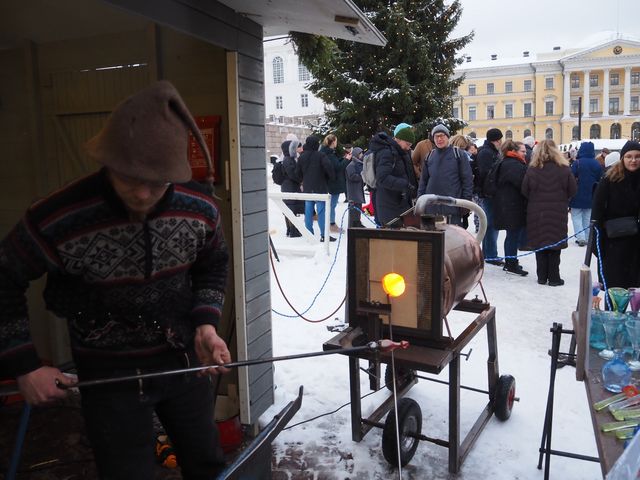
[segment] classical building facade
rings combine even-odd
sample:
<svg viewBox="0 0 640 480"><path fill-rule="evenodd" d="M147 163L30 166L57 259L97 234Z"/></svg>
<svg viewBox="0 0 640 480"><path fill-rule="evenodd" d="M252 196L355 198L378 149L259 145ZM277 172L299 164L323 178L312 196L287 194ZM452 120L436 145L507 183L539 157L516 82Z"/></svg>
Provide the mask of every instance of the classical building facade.
<svg viewBox="0 0 640 480"><path fill-rule="evenodd" d="M524 52L522 57L514 59L499 59L494 54L489 61L474 61L468 56L456 71L456 75L464 75L464 80L457 93L453 114L469 124L462 133L476 137L484 137L488 128L498 127L505 133L505 137L519 140L531 134L537 139L552 138L559 144L578 139L615 138L640 140L640 40L617 34L604 32L581 47L563 50L556 46L552 52L534 55Z"/></svg>
<svg viewBox="0 0 640 480"><path fill-rule="evenodd" d="M311 115L318 116L324 114L324 106L323 102L306 89L306 85L310 82L312 78L308 70L299 60L288 37L269 39L264 41L265 109L267 118L271 117L271 121L278 121L278 117L307 117Z"/></svg>

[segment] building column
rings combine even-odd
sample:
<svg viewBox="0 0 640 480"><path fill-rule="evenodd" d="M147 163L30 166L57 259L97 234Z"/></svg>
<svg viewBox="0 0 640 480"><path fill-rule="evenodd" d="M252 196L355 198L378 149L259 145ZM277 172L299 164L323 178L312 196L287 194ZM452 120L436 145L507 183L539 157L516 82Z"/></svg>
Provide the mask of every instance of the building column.
<svg viewBox="0 0 640 480"><path fill-rule="evenodd" d="M624 90L624 108L623 115L627 116L630 115L630 106L631 84L631 66L625 67Z"/></svg>
<svg viewBox="0 0 640 480"><path fill-rule="evenodd" d="M584 70L583 73L585 81L584 80L583 97L583 118L589 118L590 106L590 70Z"/></svg>
<svg viewBox="0 0 640 480"><path fill-rule="evenodd" d="M610 74L610 69L604 69L603 92L603 104L602 109L603 117L609 116L609 95L610 77L609 72Z"/></svg>
<svg viewBox="0 0 640 480"><path fill-rule="evenodd" d="M564 95L563 102L564 105L563 110L563 114L562 119L569 119L571 115L571 109L570 80L571 72L565 70L563 74L564 81L564 85L563 94Z"/></svg>

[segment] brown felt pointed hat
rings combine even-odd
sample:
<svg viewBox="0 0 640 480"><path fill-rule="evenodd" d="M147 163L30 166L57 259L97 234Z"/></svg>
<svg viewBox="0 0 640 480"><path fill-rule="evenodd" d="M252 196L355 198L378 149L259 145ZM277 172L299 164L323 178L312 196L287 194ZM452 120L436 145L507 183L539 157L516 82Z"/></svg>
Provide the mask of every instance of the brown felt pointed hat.
<svg viewBox="0 0 640 480"><path fill-rule="evenodd" d="M117 172L143 181L183 183L192 179L192 173L188 158L189 130L194 135L207 160L208 165L211 165L210 154L193 118L175 87L170 82L162 80L157 82L135 94L117 105L100 132L86 143L86 150L91 158Z"/></svg>

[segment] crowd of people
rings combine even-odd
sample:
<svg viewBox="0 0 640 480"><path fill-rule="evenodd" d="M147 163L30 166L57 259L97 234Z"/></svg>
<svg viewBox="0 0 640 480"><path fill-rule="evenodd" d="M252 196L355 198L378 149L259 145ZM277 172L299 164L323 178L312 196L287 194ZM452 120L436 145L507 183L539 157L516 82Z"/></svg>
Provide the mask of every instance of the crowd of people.
<svg viewBox="0 0 640 480"><path fill-rule="evenodd" d="M399 123L391 133L379 132L372 137L366 151L359 147L343 148L343 155L337 155L338 140L334 134L326 136L319 149L320 139L314 136L307 137L295 169L286 169L296 187L282 185L282 191L299 191L331 194L331 232L340 232L335 223L335 210L341 192L358 213L351 226L361 227L361 210L372 213L378 226L401 226L400 217L411 208L416 198L424 194L434 194L470 200L481 206L487 217L487 229L482 245L486 264L502 267L507 273L523 276L529 275L518 262L518 251L535 251L537 282L542 285L563 286L565 281L560 277L560 252L568 246L568 221L570 212L575 234L575 245L586 246L592 219L601 234L599 251L603 258L603 269L615 286L640 285L640 254L633 245L638 245L638 218L640 210L640 182L636 177L640 161L640 143L629 141L619 153L604 149L596 156L593 142L585 141L574 151L562 153L551 138L537 142L531 135L519 141L504 138L500 128L487 130L485 142L478 148L472 138L451 134L446 124L435 125L427 138L417 142L411 124ZM429 205L426 213L440 216L448 223L468 229L470 212L465 209L442 205ZM324 240L324 202L305 201L303 207L289 207L297 214L304 213L306 228L313 233L314 217ZM369 189L370 205L366 206L365 186L362 177L364 155L370 152L374 155L376 186ZM607 221L629 216L629 225L636 225L633 234L618 237L607 232ZM500 229L505 231L503 257L498 254L498 236ZM479 228L477 215L474 219L476 233Z"/></svg>

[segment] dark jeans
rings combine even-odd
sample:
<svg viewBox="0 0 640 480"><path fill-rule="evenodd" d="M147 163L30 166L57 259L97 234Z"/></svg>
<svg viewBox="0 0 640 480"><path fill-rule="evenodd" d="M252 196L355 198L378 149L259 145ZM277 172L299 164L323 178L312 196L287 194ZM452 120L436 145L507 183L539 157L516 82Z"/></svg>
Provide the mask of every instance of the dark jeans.
<svg viewBox="0 0 640 480"><path fill-rule="evenodd" d="M506 229L506 236L504 242L505 258L510 256L515 257L517 256L518 247L520 246L520 241L523 231L523 227L519 228L513 229Z"/></svg>
<svg viewBox="0 0 640 480"><path fill-rule="evenodd" d="M561 280L559 271L561 250L545 250L540 252L536 252L536 263L538 280L543 283L547 282L547 281L555 283L559 282Z"/></svg>
<svg viewBox="0 0 640 480"><path fill-rule="evenodd" d="M89 438L93 448L100 478L104 480L135 479L153 479L156 467L155 448L155 433L153 423L153 411L157 414L173 444L184 479L214 479L225 466L214 418L214 394L210 378L189 374L170 376L91 387L81 389L83 413ZM184 368L190 363L192 367L198 363L186 361L186 357L175 354L169 358L165 357L151 367L140 369L111 369L78 367L79 378L85 380L110 376L122 376L159 370Z"/></svg>
<svg viewBox="0 0 640 480"><path fill-rule="evenodd" d="M482 206L487 218L487 228L486 233L482 242L482 248L485 259L498 257L497 246L498 230L493 229L493 216L492 199L484 198Z"/></svg>

